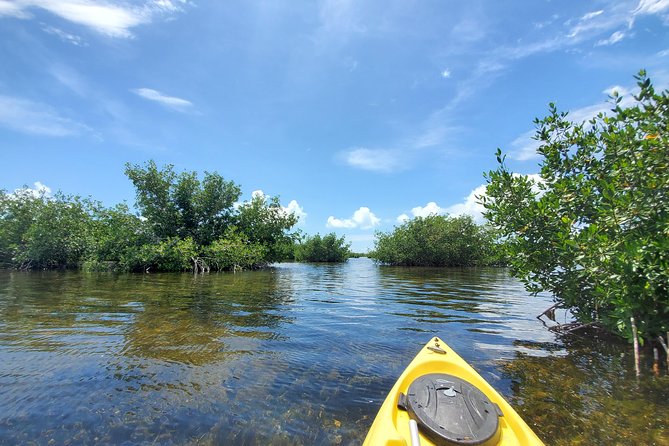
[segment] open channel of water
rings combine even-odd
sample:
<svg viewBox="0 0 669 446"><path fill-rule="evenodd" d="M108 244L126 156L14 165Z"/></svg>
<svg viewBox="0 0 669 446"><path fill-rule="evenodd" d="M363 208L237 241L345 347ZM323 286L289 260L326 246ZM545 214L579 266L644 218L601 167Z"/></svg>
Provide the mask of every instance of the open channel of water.
<svg viewBox="0 0 669 446"><path fill-rule="evenodd" d="M669 444L669 380L665 369L656 377L646 359L642 379L635 380L628 346L595 337L558 339L535 318L552 303L547 295L532 297L503 269L436 269L383 267L367 259L352 259L344 264L279 264L269 270L201 275L179 274L122 275L73 272L0 272L0 444L166 444L313 445L360 444L388 390L421 346L433 336L440 336L505 396L547 444Z"/></svg>

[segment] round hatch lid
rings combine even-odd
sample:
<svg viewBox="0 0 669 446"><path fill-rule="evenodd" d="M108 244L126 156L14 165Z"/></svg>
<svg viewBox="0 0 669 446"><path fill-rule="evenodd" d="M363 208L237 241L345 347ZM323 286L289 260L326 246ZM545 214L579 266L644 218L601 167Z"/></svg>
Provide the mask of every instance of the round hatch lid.
<svg viewBox="0 0 669 446"><path fill-rule="evenodd" d="M460 378L451 375L434 373L424 375L414 380L409 387L406 397L400 402L417 422L422 433L438 445L493 445L498 443L501 434L498 417L502 415L498 406L490 401L480 390L470 383Z"/></svg>

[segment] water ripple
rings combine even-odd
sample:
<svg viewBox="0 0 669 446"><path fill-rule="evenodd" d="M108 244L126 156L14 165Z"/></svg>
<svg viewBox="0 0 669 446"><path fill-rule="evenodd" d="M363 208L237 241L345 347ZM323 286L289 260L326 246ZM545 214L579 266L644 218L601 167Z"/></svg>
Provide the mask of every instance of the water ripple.
<svg viewBox="0 0 669 446"><path fill-rule="evenodd" d="M0 444L93 444L359 444L386 392L414 354L430 336L440 335L504 393L513 395L514 382L506 378L505 365L523 358L566 357L566 350L535 317L551 303L547 296L529 297L518 282L499 269L417 269L381 267L364 258L337 265L279 264L271 270L198 276L186 274L119 275L48 272L30 274L0 273Z"/></svg>

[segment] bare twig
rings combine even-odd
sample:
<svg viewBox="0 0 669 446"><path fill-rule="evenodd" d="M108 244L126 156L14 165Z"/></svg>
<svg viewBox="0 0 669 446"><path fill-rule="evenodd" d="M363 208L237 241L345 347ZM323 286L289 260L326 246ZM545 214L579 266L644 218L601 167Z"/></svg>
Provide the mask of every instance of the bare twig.
<svg viewBox="0 0 669 446"><path fill-rule="evenodd" d="M633 335L634 356L635 360L635 368L636 376L639 377L640 375L640 361L639 350L638 333L637 328L634 317L630 318Z"/></svg>
<svg viewBox="0 0 669 446"><path fill-rule="evenodd" d="M537 319L540 319L544 316L548 317L551 321L555 321L555 311L559 306L559 304L555 304L547 309L543 312L537 316Z"/></svg>

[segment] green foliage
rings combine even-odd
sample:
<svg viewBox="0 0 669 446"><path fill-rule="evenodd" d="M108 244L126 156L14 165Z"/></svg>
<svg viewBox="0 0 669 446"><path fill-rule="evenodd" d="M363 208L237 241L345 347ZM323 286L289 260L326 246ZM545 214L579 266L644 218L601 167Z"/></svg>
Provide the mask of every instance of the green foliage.
<svg viewBox="0 0 669 446"><path fill-rule="evenodd" d="M204 255L205 260L212 269L217 270L254 269L266 265L267 247L261 244L249 242L243 235L231 230L225 237L215 241L205 248Z"/></svg>
<svg viewBox="0 0 669 446"><path fill-rule="evenodd" d="M155 240L150 233L147 223L131 213L126 204L120 204L112 208L99 207L95 213L95 233L96 245L95 250L90 260L110 262L118 262L126 255L129 248L151 243Z"/></svg>
<svg viewBox="0 0 669 446"><path fill-rule="evenodd" d="M137 205L155 235L160 239L172 237L191 238L199 244L206 245L221 237L230 225L234 209L233 205L238 200L241 193L240 188L233 182L225 181L219 174L206 172L202 181L198 180L196 172L174 173L172 164L165 166L162 170L158 169L154 161L148 161L145 166L126 164L125 173L135 186L137 194Z"/></svg>
<svg viewBox="0 0 669 446"><path fill-rule="evenodd" d="M350 257L350 243L346 243L345 237L338 238L334 232L321 237L319 233L314 236L307 237L300 243L295 246L295 260L302 262L344 262Z"/></svg>
<svg viewBox="0 0 669 446"><path fill-rule="evenodd" d="M37 208L38 212L33 215L33 220L22 235L22 248L16 253L15 261L24 267L28 267L40 269L53 268L75 268L86 258L95 241L91 223L92 203L87 200L58 194L52 199L41 198L43 204Z"/></svg>
<svg viewBox="0 0 669 446"><path fill-rule="evenodd" d="M397 227L390 233L377 232L376 236L375 247L370 257L387 264L411 266L477 266L489 264L490 259L495 248L490 231L483 227L476 224L470 216L453 217L432 215L424 218L419 217L408 221Z"/></svg>
<svg viewBox="0 0 669 446"><path fill-rule="evenodd" d="M614 94L611 116L599 115L586 123L573 123L551 103L548 117L537 121L536 139L541 143L538 152L541 156L541 181L535 183L527 177L512 174L508 169L501 151L497 151L498 169L487 174L487 197L482 197L488 219L506 240L506 249L514 273L523 280L528 290L535 292L546 290L552 292L559 304L572 309L578 319L584 322L596 320L627 338L632 338L630 318L634 317L642 337L669 331L669 145L666 138L669 125L669 99L666 90L658 95L643 70L637 77L640 90L633 105L624 109L622 98Z"/></svg>
<svg viewBox="0 0 669 446"><path fill-rule="evenodd" d="M185 271L212 268L216 270L260 267L274 261L292 257L295 235L287 233L296 222L296 216L285 212L276 197L254 196L252 200L235 207L240 194L240 188L215 173L206 173L201 182L195 172L174 173L172 165L159 170L152 160L143 167L126 165L126 173L137 189L137 205L143 216L133 215L124 203L108 209L93 200L59 194L54 197L25 188L10 194L0 190L0 266L26 269L71 268L78 267L99 271Z"/></svg>
<svg viewBox="0 0 669 446"><path fill-rule="evenodd" d="M266 259L269 262L281 261L290 256L294 242L293 237L286 232L298 222L294 214L286 212L280 204L278 197L270 197L260 194L255 194L251 200L240 205L235 219L237 230L252 244L258 244L267 248Z"/></svg>
<svg viewBox="0 0 669 446"><path fill-rule="evenodd" d="M139 246L135 246L125 251L120 260L121 269L128 271L192 271L194 266L195 259L197 259L199 250L197 245L192 238L188 237L184 239L173 237L155 244L146 244Z"/></svg>
<svg viewBox="0 0 669 446"><path fill-rule="evenodd" d="M20 267L20 258L26 247L26 233L42 210L46 202L44 192L36 193L26 187L11 193L0 191L0 267Z"/></svg>

